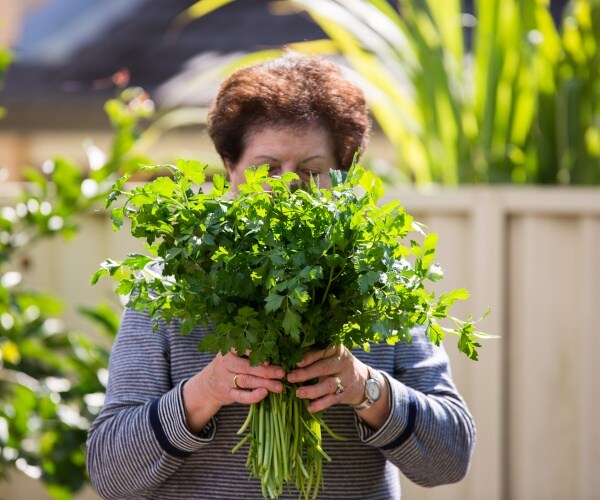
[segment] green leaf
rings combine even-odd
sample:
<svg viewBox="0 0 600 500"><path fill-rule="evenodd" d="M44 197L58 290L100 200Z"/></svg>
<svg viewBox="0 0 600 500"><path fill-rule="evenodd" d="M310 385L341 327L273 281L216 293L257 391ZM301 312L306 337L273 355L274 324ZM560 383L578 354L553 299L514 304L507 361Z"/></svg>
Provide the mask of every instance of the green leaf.
<svg viewBox="0 0 600 500"><path fill-rule="evenodd" d="M295 342L299 342L300 338L301 317L295 310L288 308L285 313L282 323L282 327L287 334L290 335Z"/></svg>
<svg viewBox="0 0 600 500"><path fill-rule="evenodd" d="M429 269L435 259L435 255L438 236L434 233L430 233L425 236L422 246L422 265L424 269Z"/></svg>
<svg viewBox="0 0 600 500"><path fill-rule="evenodd" d="M119 264L122 266L128 267L133 270L140 270L146 267L153 259L145 255L136 253L131 253ZM108 265L110 269L116 268L115 267L118 263L114 262L109 259L105 262L110 262ZM114 271L112 274L114 275Z"/></svg>
<svg viewBox="0 0 600 500"><path fill-rule="evenodd" d="M380 274L375 271L369 271L358 278L359 291L363 294L367 293L370 288L377 282L378 282L380 278Z"/></svg>
<svg viewBox="0 0 600 500"><path fill-rule="evenodd" d="M339 170L330 170L329 174L331 181L333 189L334 188L342 185L346 179L347 175L347 172Z"/></svg>
<svg viewBox="0 0 600 500"><path fill-rule="evenodd" d="M369 171L364 171L361 177L360 182L360 186L362 186L373 201L377 201L385 192L381 179L377 177Z"/></svg>
<svg viewBox="0 0 600 500"><path fill-rule="evenodd" d="M185 335L191 333L194 329L196 325L196 322L194 318L190 316L186 317L180 324L180 332Z"/></svg>
<svg viewBox="0 0 600 500"><path fill-rule="evenodd" d="M463 288L459 289L456 289L448 293L443 295L444 299L445 300L455 302L453 301L460 300L465 300L469 298L470 294L467 289Z"/></svg>
<svg viewBox="0 0 600 500"><path fill-rule="evenodd" d="M265 312L270 313L275 311L280 308L284 298L282 295L274 294L269 294L265 299Z"/></svg>
<svg viewBox="0 0 600 500"><path fill-rule="evenodd" d="M108 270L103 268L96 270L93 274L90 281L92 285L96 285L100 278L108 274Z"/></svg>
<svg viewBox="0 0 600 500"><path fill-rule="evenodd" d="M165 255L165 260L171 260L180 255L183 251L183 249L179 247L171 247L173 248L169 248Z"/></svg>
<svg viewBox="0 0 600 500"><path fill-rule="evenodd" d="M441 326L436 323L430 323L428 328L427 333L430 339L434 344L439 345L445 337L445 333Z"/></svg>
<svg viewBox="0 0 600 500"><path fill-rule="evenodd" d="M123 225L124 209L123 207L117 207L111 210L111 217L113 230L116 231L120 229Z"/></svg>
<svg viewBox="0 0 600 500"><path fill-rule="evenodd" d="M130 198L130 205L137 206L135 207L140 207L144 205L153 205L156 201L155 197L147 193L142 190L135 189L133 194Z"/></svg>
<svg viewBox="0 0 600 500"><path fill-rule="evenodd" d="M251 189L255 191L260 190L257 185L261 184L267 180L269 172L269 165L262 165L258 167L249 168L244 171L244 175L246 180L246 189Z"/></svg>
<svg viewBox="0 0 600 500"><path fill-rule="evenodd" d="M168 198L172 197L176 189L176 185L171 178L163 176L158 178L152 182L150 186L152 190L152 192L166 197Z"/></svg>
<svg viewBox="0 0 600 500"><path fill-rule="evenodd" d="M112 277L116 272L116 271L120 269L121 265L120 263L115 261L111 259L106 259L101 265L100 269L95 272L92 277L92 284L96 284L100 277L108 274Z"/></svg>
<svg viewBox="0 0 600 500"><path fill-rule="evenodd" d="M284 174L280 176L281 183L286 184L290 184L291 182L299 180L300 178L297 173L293 172L285 172Z"/></svg>
<svg viewBox="0 0 600 500"><path fill-rule="evenodd" d="M221 196L225 193L226 189L225 177L220 174L215 174L213 177L213 185L212 194L217 197Z"/></svg>
<svg viewBox="0 0 600 500"><path fill-rule="evenodd" d="M439 264L434 263L430 266L427 274L427 278L432 281L438 281L442 279L444 275L444 274L443 270Z"/></svg>
<svg viewBox="0 0 600 500"><path fill-rule="evenodd" d="M291 303L294 307L299 307L306 303L310 300L310 295L306 289L300 287L296 287L290 292L289 296Z"/></svg>
<svg viewBox="0 0 600 500"><path fill-rule="evenodd" d="M132 280L122 279L116 289L116 293L119 295L127 296L131 294L134 289L136 285L136 282Z"/></svg>
<svg viewBox="0 0 600 500"><path fill-rule="evenodd" d="M176 165L177 169L181 171L185 178L196 184L200 186L205 182L206 178L205 172L206 166L203 166L199 161L193 160L187 160L179 159Z"/></svg>

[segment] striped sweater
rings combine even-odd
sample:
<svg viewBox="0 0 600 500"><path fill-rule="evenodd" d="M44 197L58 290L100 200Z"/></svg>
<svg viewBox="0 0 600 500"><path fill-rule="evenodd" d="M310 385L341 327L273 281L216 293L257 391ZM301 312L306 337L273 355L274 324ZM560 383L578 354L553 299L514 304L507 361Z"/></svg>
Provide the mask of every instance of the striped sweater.
<svg viewBox="0 0 600 500"><path fill-rule="evenodd" d="M152 333L152 323L145 314L127 309L125 313L110 357L109 378L105 404L89 430L87 446L87 465L92 483L102 497L134 499L262 499L259 481L248 478L244 448L232 456L231 450L240 438L236 433L247 415L247 406L237 404L223 407L200 434L193 434L186 426L182 398L182 384L211 361L212 356L198 351L197 342L207 331L199 327L191 335L180 335L175 322ZM324 433L324 448L333 460L323 464L324 489L320 499L400 499L400 473L419 485L432 486L460 480L467 473L475 440L475 429L471 415L452 381L447 356L444 350L431 344L420 331L416 331L411 345L374 345L369 353L356 349L353 354L367 364L384 372L390 387L391 414L381 429L374 431L360 421L349 406L337 405L325 411L324 418L333 431L347 438L344 442L332 440ZM280 499L298 499L298 492L291 487Z"/></svg>

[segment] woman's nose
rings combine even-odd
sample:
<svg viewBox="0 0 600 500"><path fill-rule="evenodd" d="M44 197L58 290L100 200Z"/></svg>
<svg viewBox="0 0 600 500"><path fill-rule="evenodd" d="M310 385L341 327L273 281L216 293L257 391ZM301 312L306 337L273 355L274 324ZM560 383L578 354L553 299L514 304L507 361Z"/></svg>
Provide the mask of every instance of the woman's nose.
<svg viewBox="0 0 600 500"><path fill-rule="evenodd" d="M293 164L294 163L291 163L287 164L283 164L281 167L281 171L282 173L293 172L297 172L297 165Z"/></svg>

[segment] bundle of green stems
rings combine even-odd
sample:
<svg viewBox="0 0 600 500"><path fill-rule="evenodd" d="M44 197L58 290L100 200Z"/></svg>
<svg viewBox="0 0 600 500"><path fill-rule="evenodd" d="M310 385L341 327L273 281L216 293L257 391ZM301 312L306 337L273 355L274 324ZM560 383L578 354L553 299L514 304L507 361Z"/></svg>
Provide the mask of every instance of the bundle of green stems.
<svg viewBox="0 0 600 500"><path fill-rule="evenodd" d="M287 485L294 484L302 498L315 500L323 486L322 460L332 460L322 448L322 428L334 439L345 440L336 434L324 423L321 412L314 413L308 412L308 401L296 398L294 385L287 385L282 393L270 393L264 400L250 406L246 420L238 431L239 435L246 434L231 452L236 453L243 445L249 444L246 466L250 471L251 476L259 479L261 483L262 493L265 498L278 498Z"/></svg>

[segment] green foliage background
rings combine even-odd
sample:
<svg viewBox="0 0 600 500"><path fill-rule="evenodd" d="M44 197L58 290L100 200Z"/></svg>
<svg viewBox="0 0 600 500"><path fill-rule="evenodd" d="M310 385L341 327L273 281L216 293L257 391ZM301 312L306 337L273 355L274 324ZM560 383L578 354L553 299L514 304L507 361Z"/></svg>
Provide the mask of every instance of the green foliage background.
<svg viewBox="0 0 600 500"><path fill-rule="evenodd" d="M65 305L57 297L39 290L29 290L22 284L18 263L35 245L48 238L74 238L78 231L78 217L105 199L116 178L125 171L138 169L145 159L136 153L134 147L139 139L139 125L152 116L151 102L140 88L119 89L117 97L106 102L106 109L114 129L114 141L103 165L87 169L58 156L46 163L43 171L32 169L25 171L26 183L13 206L2 207L0 218L0 480L14 467L42 481L52 498L68 499L86 484L85 445L88 427L102 405L107 375L109 347L117 331L120 313L105 303L93 308L79 307L79 312L89 320L90 328L87 332L75 331L64 326L62 315Z"/></svg>
<svg viewBox="0 0 600 500"><path fill-rule="evenodd" d="M376 122L395 150L395 165L406 183L452 185L470 183L569 184L600 184L600 0L571 0L557 28L549 11L549 0L474 0L475 15L465 15L460 0L325 0L281 0L271 4L282 15L300 10L308 13L329 39L289 45L295 50L318 54L342 54L349 65L351 74L366 92ZM186 22L209 14L226 3L221 0L202 0L187 10ZM237 65L278 56L282 50L265 50L243 57Z"/></svg>

